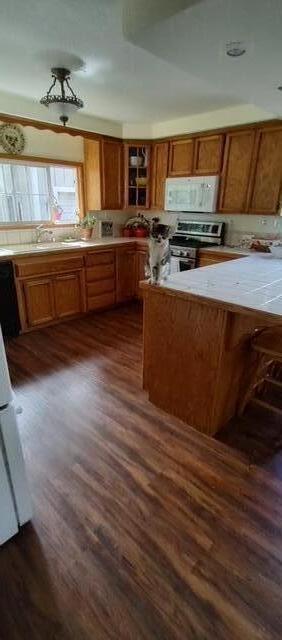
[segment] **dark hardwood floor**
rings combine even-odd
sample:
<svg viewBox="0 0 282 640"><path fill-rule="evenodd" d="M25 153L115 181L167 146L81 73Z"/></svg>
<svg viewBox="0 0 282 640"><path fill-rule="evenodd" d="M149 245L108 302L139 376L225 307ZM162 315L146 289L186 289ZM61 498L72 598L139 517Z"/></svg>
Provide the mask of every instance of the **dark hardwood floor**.
<svg viewBox="0 0 282 640"><path fill-rule="evenodd" d="M34 519L19 535L0 549L0 640L269 640L282 638L282 486L280 478L279 430L269 417L256 414L251 408L241 421L235 421L215 439L209 439L158 410L148 402L141 385L141 310L134 305L62 324L11 340L8 346L9 363L18 402L24 409L19 422L34 504ZM267 441L270 432L273 448Z"/></svg>

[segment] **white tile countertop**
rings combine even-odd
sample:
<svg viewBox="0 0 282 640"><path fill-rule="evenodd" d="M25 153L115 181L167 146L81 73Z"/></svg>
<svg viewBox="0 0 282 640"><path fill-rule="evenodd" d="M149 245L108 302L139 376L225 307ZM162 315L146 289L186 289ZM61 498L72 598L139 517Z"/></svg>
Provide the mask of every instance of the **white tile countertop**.
<svg viewBox="0 0 282 640"><path fill-rule="evenodd" d="M282 317L282 259L275 258L270 254L253 254L249 256L193 270L175 274L169 277L163 287L173 291L200 297L234 307Z"/></svg>

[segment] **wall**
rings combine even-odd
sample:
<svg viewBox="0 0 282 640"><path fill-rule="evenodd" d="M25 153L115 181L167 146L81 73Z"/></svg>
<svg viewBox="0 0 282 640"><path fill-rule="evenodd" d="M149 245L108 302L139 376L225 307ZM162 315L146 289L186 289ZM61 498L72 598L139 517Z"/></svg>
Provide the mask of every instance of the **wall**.
<svg viewBox="0 0 282 640"><path fill-rule="evenodd" d="M265 111L253 105L239 105L239 106L222 109L176 119L162 122L148 123L124 123L123 128L123 138L143 138L152 139L170 136L186 134L224 127L233 126L249 123L263 121L272 119L276 117L274 114Z"/></svg>
<svg viewBox="0 0 282 640"><path fill-rule="evenodd" d="M5 114L19 116L36 120L58 124L58 114L51 111L37 102L17 95L7 94L0 91L0 113ZM122 137L122 123L104 119L98 117L85 114L78 111L71 116L71 127L117 137Z"/></svg>
<svg viewBox="0 0 282 640"><path fill-rule="evenodd" d="M225 243L238 245L246 234L262 238L272 238L277 236L282 237L282 216L263 216L238 214L238 215L211 214L183 213L166 213L165 211L145 210L140 209L144 216L150 219L155 216L160 216L163 223L175 226L178 219L200 220L223 221L226 223L226 232ZM105 211L101 212L94 212L97 219L109 220L113 219L117 226L115 231L121 230L123 226L129 218L138 214L131 211L118 211L114 212L110 211Z"/></svg>
<svg viewBox="0 0 282 640"><path fill-rule="evenodd" d="M26 144L24 151L24 155L34 156L79 162L83 162L83 139L80 135L75 137L64 133L58 133L47 130L41 130L28 126L23 128ZM1 154L6 152L0 147Z"/></svg>

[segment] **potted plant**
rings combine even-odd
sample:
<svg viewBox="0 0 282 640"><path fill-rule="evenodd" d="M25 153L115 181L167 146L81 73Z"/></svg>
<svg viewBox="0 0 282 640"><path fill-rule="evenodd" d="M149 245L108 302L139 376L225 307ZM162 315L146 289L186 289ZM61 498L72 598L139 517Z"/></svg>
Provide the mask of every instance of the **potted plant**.
<svg viewBox="0 0 282 640"><path fill-rule="evenodd" d="M132 226L132 225L127 223L123 229L123 236L126 237L130 237L134 236L134 230Z"/></svg>
<svg viewBox="0 0 282 640"><path fill-rule="evenodd" d="M124 227L123 234L125 237L129 237L133 236L141 238L149 236L150 224L149 220L145 218L143 214L139 213L136 217L129 219Z"/></svg>
<svg viewBox="0 0 282 640"><path fill-rule="evenodd" d="M86 241L90 240L92 235L93 229L96 223L96 219L94 215L89 213L86 216L80 220L79 225L82 230L80 235L82 240Z"/></svg>
<svg viewBox="0 0 282 640"><path fill-rule="evenodd" d="M148 220L146 219L144 215L139 213L137 216L133 225L135 237L139 238L143 238L148 236L149 234L150 224Z"/></svg>

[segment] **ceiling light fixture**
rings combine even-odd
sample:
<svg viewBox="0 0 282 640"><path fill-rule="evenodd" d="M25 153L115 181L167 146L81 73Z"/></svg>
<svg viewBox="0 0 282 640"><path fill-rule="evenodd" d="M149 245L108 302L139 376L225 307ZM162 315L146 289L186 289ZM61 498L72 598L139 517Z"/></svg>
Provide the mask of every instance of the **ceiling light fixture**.
<svg viewBox="0 0 282 640"><path fill-rule="evenodd" d="M57 67L51 69L52 77L53 80L51 85L45 96L41 98L40 103L56 112L60 114L59 119L65 127L69 119L69 115L78 109L83 108L84 104L82 100L77 97L69 83L70 77L70 71L65 68ZM60 86L61 94L52 93L52 91L55 87L57 82Z"/></svg>
<svg viewBox="0 0 282 640"><path fill-rule="evenodd" d="M226 43L226 54L230 57L239 57L246 53L246 47L243 41L233 41L231 42Z"/></svg>

